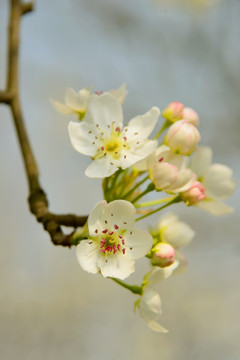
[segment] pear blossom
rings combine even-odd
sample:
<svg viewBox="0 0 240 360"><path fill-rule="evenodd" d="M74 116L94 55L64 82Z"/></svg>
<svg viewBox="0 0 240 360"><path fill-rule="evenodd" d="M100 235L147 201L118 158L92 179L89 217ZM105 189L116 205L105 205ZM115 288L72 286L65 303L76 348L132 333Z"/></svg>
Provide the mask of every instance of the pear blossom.
<svg viewBox="0 0 240 360"><path fill-rule="evenodd" d="M181 199L188 205L193 205L200 201L201 201L206 198L205 192L206 190L204 186L198 181L196 181L192 186L191 188L181 193Z"/></svg>
<svg viewBox="0 0 240 360"><path fill-rule="evenodd" d="M212 151L210 147L203 147L198 148L191 156L191 169L196 173L198 180L202 185L205 189L205 197L200 201L194 204L197 206L205 210L213 215L221 215L226 214L233 211L232 207L226 205L223 201L232 195L236 187L236 180L232 178L232 170L227 166L221 164L213 163L212 165Z"/></svg>
<svg viewBox="0 0 240 360"><path fill-rule="evenodd" d="M152 245L152 236L146 231L133 227L135 222L136 210L134 206L129 202L124 200L114 200L108 204L104 200L97 203L89 215L88 222L89 235L87 239L82 240L76 248L77 259L83 270L93 274L100 272L104 277L114 277L122 280L128 277L135 270L134 267L135 260L140 258L147 254Z"/></svg>
<svg viewBox="0 0 240 360"><path fill-rule="evenodd" d="M180 120L171 125L166 135L165 140L165 144L169 146L173 152L178 153L176 154L190 155L195 149L197 145L197 144L200 140L200 135L196 127L186 120Z"/></svg>
<svg viewBox="0 0 240 360"><path fill-rule="evenodd" d="M182 103L178 102L172 102L163 110L161 115L167 120L172 123L179 120L183 119L183 116L184 106Z"/></svg>
<svg viewBox="0 0 240 360"><path fill-rule="evenodd" d="M79 120L83 119L86 113L87 108L90 97L92 95L91 91L84 88L77 92L75 92L72 88L68 88L65 95L65 104L52 100L53 105L57 111L65 115L70 115L74 114L77 115ZM126 89L126 84L124 83L117 89L112 89L108 91L121 103L123 103L126 97L128 92ZM96 90L95 94L99 95L103 93L103 91L97 92Z"/></svg>
<svg viewBox="0 0 240 360"><path fill-rule="evenodd" d="M52 103L56 110L65 115L70 115L74 114L78 116L79 120L82 120L85 115L88 103L91 93L91 91L90 91L85 88L81 89L80 91L76 92L71 88L66 89L65 100L65 104L61 103L57 101L52 101Z"/></svg>
<svg viewBox="0 0 240 360"><path fill-rule="evenodd" d="M90 97L86 114L84 121L80 123L71 121L69 125L69 134L71 142L75 150L85 155L91 156L93 161L87 168L85 173L88 177L95 178L102 178L110 176L120 168L125 169L131 166L135 163L145 158L149 155L156 149L157 143L155 140L148 140L147 138L152 131L158 119L160 111L156 106L145 114L134 118L123 128L123 120L122 107L115 97L109 93L104 93L98 96L94 94Z"/></svg>
<svg viewBox="0 0 240 360"><path fill-rule="evenodd" d="M179 220L177 215L173 213L165 213L160 219L155 229L152 230L152 233L154 241L154 246L151 251L151 261L153 266L154 264L154 269L159 267L161 271L157 270L153 270L147 277L152 282L154 277L154 282L158 282L174 273L175 274L180 274L186 270L186 261L184 257L180 252L179 249L189 244L193 237L194 237L195 233L189 225Z"/></svg>
<svg viewBox="0 0 240 360"><path fill-rule="evenodd" d="M188 107L184 107L182 114L182 119L186 120L190 123L196 127L198 127L199 123L199 117L195 110L192 110L194 109Z"/></svg>
<svg viewBox="0 0 240 360"><path fill-rule="evenodd" d="M175 249L170 244L160 242L162 243L158 243L151 251L151 262L153 266L157 266L164 267L171 265L175 260Z"/></svg>
<svg viewBox="0 0 240 360"><path fill-rule="evenodd" d="M138 308L140 315L147 324L151 330L155 331L156 332L166 333L169 331L160 325L157 321L160 317L162 312L161 305L161 300L159 295L156 290L155 290L149 286L145 286L144 288L143 286L143 292L139 299L135 302L135 309Z"/></svg>
<svg viewBox="0 0 240 360"><path fill-rule="evenodd" d="M177 155L173 153L169 147L165 145L161 145L156 151L156 152L147 159L147 166L149 170L149 176L155 186L157 190L164 190L168 192L176 193L187 190L192 186L196 179L195 175L190 169L186 168L185 158L181 155Z"/></svg>

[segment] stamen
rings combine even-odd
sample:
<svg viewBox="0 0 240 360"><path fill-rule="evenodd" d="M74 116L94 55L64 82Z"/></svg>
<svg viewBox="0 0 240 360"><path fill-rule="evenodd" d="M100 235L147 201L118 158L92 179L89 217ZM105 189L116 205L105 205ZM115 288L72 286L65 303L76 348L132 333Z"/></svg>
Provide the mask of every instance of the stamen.
<svg viewBox="0 0 240 360"><path fill-rule="evenodd" d="M160 162L163 160L163 157L162 157L157 161Z"/></svg>
<svg viewBox="0 0 240 360"><path fill-rule="evenodd" d="M92 133L91 129L89 132L88 130L88 134L91 134Z"/></svg>
<svg viewBox="0 0 240 360"><path fill-rule="evenodd" d="M123 138L126 142L127 139L128 138L124 136Z"/></svg>
<svg viewBox="0 0 240 360"><path fill-rule="evenodd" d="M122 239L122 237L123 236L119 235L119 238Z"/></svg>
<svg viewBox="0 0 240 360"><path fill-rule="evenodd" d="M95 233L98 233L98 229L95 229Z"/></svg>
<svg viewBox="0 0 240 360"><path fill-rule="evenodd" d="M90 241L89 244L92 244L94 242Z"/></svg>
<svg viewBox="0 0 240 360"><path fill-rule="evenodd" d="M122 250L123 255L124 254L125 254L126 249L124 247Z"/></svg>
<svg viewBox="0 0 240 360"><path fill-rule="evenodd" d="M122 244L125 245L125 241L126 240L122 239Z"/></svg>
<svg viewBox="0 0 240 360"><path fill-rule="evenodd" d="M102 145L101 150L102 151L104 151L104 147Z"/></svg>
<svg viewBox="0 0 240 360"><path fill-rule="evenodd" d="M108 229L106 229L101 232L105 234L108 232Z"/></svg>
<svg viewBox="0 0 240 360"><path fill-rule="evenodd" d="M117 230L119 228L115 223L114 228ZM119 237L120 237L120 236L119 235Z"/></svg>
<svg viewBox="0 0 240 360"><path fill-rule="evenodd" d="M108 233L110 236L114 234L114 232L112 230L111 232L109 231Z"/></svg>
<svg viewBox="0 0 240 360"><path fill-rule="evenodd" d="M105 220L105 224L107 224L107 220Z"/></svg>
<svg viewBox="0 0 240 360"><path fill-rule="evenodd" d="M115 131L118 132L122 131L121 130L120 127L116 127Z"/></svg>
<svg viewBox="0 0 240 360"><path fill-rule="evenodd" d="M117 246L118 251L119 250L120 250L121 247L119 243Z"/></svg>

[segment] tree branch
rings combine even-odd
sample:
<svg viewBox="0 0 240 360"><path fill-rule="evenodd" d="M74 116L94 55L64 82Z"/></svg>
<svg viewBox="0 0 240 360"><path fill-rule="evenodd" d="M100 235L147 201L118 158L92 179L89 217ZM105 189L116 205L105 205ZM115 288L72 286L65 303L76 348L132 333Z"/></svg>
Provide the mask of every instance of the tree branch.
<svg viewBox="0 0 240 360"><path fill-rule="evenodd" d="M63 225L75 228L84 225L87 219L87 216L65 215L57 215L49 212L48 207L48 202L47 197L39 182L39 174L37 164L32 150L24 123L19 97L18 74L19 39L20 24L21 16L33 10L33 3L23 3L19 0L10 0L11 6L9 25L8 46L8 68L7 85L6 90L0 92L0 103L4 103L10 106L23 158L29 187L29 195L28 199L30 210L36 217L37 221L41 222L44 228L49 234L54 245L71 246L71 238L73 233L66 235L62 232L61 225Z"/></svg>

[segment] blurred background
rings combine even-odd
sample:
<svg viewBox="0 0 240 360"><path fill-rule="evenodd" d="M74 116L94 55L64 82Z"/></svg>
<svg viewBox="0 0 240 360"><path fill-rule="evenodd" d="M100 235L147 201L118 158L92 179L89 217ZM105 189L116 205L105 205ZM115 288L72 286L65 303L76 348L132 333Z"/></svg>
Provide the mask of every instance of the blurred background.
<svg viewBox="0 0 240 360"><path fill-rule="evenodd" d="M100 181L85 178L84 171L90 159L72 150L66 129L70 118L58 114L51 105L50 98L62 101L67 87L78 88L94 86L94 90L106 90L119 87L125 81L129 92L124 108L126 121L156 105L163 109L170 101L179 101L195 109L200 115L202 144L212 146L214 153L214 161L233 167L235 178L239 179L240 131L240 53L239 0L222 0L214 6L193 8L170 5L166 2L145 0L38 0L36 10L22 19L20 71L21 77L21 99L27 127L40 170L42 185L49 197L51 212L87 214L102 197ZM215 218L197 209L176 205L174 209L196 232L196 236L184 253L188 260L188 271L183 275L170 278L158 287L162 300L163 312L161 323L171 331L163 335L151 332L139 315L133 312L134 295L109 280L83 272L75 259L75 250L53 246L41 226L29 212L27 203L28 189L22 161L9 109L1 104L0 111L1 132L0 151L1 174L0 199L1 213L0 240L0 344L1 360L75 359L98 360L142 359L181 360L240 360L239 325L240 279L239 206L239 187L228 203L236 209L234 213L221 218ZM0 89L5 87L8 9L8 0L0 0ZM128 279L130 283L139 283L148 266L144 259L137 263L137 272ZM151 222L157 221L158 215Z"/></svg>

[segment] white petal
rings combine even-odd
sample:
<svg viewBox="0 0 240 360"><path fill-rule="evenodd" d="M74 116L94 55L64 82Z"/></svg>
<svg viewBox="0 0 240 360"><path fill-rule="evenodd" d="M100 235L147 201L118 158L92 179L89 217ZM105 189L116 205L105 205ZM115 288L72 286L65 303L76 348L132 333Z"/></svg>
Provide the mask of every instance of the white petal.
<svg viewBox="0 0 240 360"><path fill-rule="evenodd" d="M177 175L177 180L171 185L164 190L175 192L182 192L188 190L193 185L196 180L196 175L189 169L184 169L180 171L179 171Z"/></svg>
<svg viewBox="0 0 240 360"><path fill-rule="evenodd" d="M157 146L157 142L152 140L150 140L145 142L142 146L136 148L132 147L132 149L124 151L122 153L123 157L125 154L126 158L121 158L121 169L125 169L133 165L143 159L144 159L154 152Z"/></svg>
<svg viewBox="0 0 240 360"><path fill-rule="evenodd" d="M98 267L97 265L98 259L101 255L99 252L99 248L95 243L90 240L82 240L79 245L77 245L76 249L76 253L78 261L82 268L84 270L90 273L96 274L98 271Z"/></svg>
<svg viewBox="0 0 240 360"><path fill-rule="evenodd" d="M139 311L142 318L148 323L151 321L155 321L155 320L159 319L160 316L162 312L161 305L161 300L159 295L155 290L148 286L144 289L144 290L143 294L140 299L139 306Z"/></svg>
<svg viewBox="0 0 240 360"><path fill-rule="evenodd" d="M175 222L178 221L178 217L175 213L169 212L168 212L161 216L161 217L157 225L157 228L160 232L161 228L170 226L174 225Z"/></svg>
<svg viewBox="0 0 240 360"><path fill-rule="evenodd" d="M71 108L66 105L61 103L57 101L51 100L51 102L57 111L63 114L68 115L73 114L74 112Z"/></svg>
<svg viewBox="0 0 240 360"><path fill-rule="evenodd" d="M143 139L145 139L150 135L154 128L157 122L160 112L159 108L155 107L152 108L152 109L143 115L138 116L132 119L129 123L127 127L126 138L127 136L128 141L132 141L136 138ZM136 135L134 134L139 133Z"/></svg>
<svg viewBox="0 0 240 360"><path fill-rule="evenodd" d="M118 127L122 128L123 116L122 111L122 107L118 101L112 94L108 93L104 93L100 95L92 94L89 100L86 114L85 121L92 125L99 126L100 129L111 133L112 128L112 124L114 121L114 128ZM109 130L108 126L111 126L111 129Z"/></svg>
<svg viewBox="0 0 240 360"><path fill-rule="evenodd" d="M162 190L168 189L170 186L176 182L178 174L178 170L177 167L171 164L167 163L156 163L150 170L149 176L155 185L157 189Z"/></svg>
<svg viewBox="0 0 240 360"><path fill-rule="evenodd" d="M191 155L191 168L194 173L199 177L203 176L207 170L211 163L212 159L212 151L210 147L198 147L195 152Z"/></svg>
<svg viewBox="0 0 240 360"><path fill-rule="evenodd" d="M206 173L203 182L204 187L205 185L206 191L206 196L207 196L223 200L231 196L234 191L236 187L236 180L232 179L232 169L224 165L220 164L212 164L208 169Z"/></svg>
<svg viewBox="0 0 240 360"><path fill-rule="evenodd" d="M147 323L148 327L152 330L156 332L163 333L167 333L168 331L168 330L155 321L151 321Z"/></svg>
<svg viewBox="0 0 240 360"><path fill-rule="evenodd" d="M123 200L115 200L106 205L101 215L100 220L103 224L108 224L104 226L110 230L115 231L115 226L122 230L127 229L132 229L133 226L135 222L136 212L136 210L134 206L129 201Z"/></svg>
<svg viewBox="0 0 240 360"><path fill-rule="evenodd" d="M92 138L89 133L92 129L85 121L80 123L78 123L71 121L69 124L68 129L71 142L75 150L85 155L94 156L97 152L97 145L93 143Z"/></svg>
<svg viewBox="0 0 240 360"><path fill-rule="evenodd" d="M163 229L163 236L165 241L174 247L178 248L181 247L188 245L193 238L195 234L195 233L191 228L190 226L185 223L181 221L175 221L177 222L171 224L171 226L168 226L165 231Z"/></svg>
<svg viewBox="0 0 240 360"><path fill-rule="evenodd" d="M113 89L109 90L110 93L116 97L118 101L122 104L125 100L126 96L127 96L128 92L126 89L126 84L124 83L117 89Z"/></svg>
<svg viewBox="0 0 240 360"><path fill-rule="evenodd" d="M213 215L214 215L218 216L227 214L233 212L233 208L227 205L223 202L219 200L211 199L204 199L204 200L197 203L196 206L197 206Z"/></svg>
<svg viewBox="0 0 240 360"><path fill-rule="evenodd" d="M102 178L110 176L118 170L118 168L112 161L112 159L107 156L104 157L99 159L93 160L91 164L89 165L85 171L85 175L91 178Z"/></svg>
<svg viewBox="0 0 240 360"><path fill-rule="evenodd" d="M134 259L138 259L146 255L150 250L152 246L153 240L151 234L146 231L136 228L131 229L133 230L128 230L124 236L126 240L126 245L127 245L126 249L126 253Z"/></svg>
<svg viewBox="0 0 240 360"><path fill-rule="evenodd" d="M90 236L97 236L100 232L106 228L105 224L102 223L100 219L105 210L106 206L107 208L107 203L104 199L96 204L89 215L88 220L88 224L89 232Z"/></svg>
<svg viewBox="0 0 240 360"><path fill-rule="evenodd" d="M73 109L78 112L83 111L87 110L86 109L88 98L89 100L90 93L88 90L84 89L78 92L77 94L72 88L68 88L66 92L65 99L66 104Z"/></svg>
<svg viewBox="0 0 240 360"><path fill-rule="evenodd" d="M178 262L179 264L177 268L173 271L173 275L180 275L186 272L187 268L187 261L185 257L177 250L175 252L175 258Z"/></svg>
<svg viewBox="0 0 240 360"><path fill-rule="evenodd" d="M174 270L178 267L179 263L179 262L175 260L175 262L171 265L167 267L163 268L162 268L155 266L153 268L145 277L147 282L150 282L151 285L153 285L158 283L171 276Z"/></svg>
<svg viewBox="0 0 240 360"><path fill-rule="evenodd" d="M129 275L135 271L134 264L134 260L129 257L125 254L126 255L119 255L115 254L115 255L106 256L102 256L98 261L98 265L101 269L101 272L104 277L114 277L123 280L129 276Z"/></svg>

